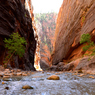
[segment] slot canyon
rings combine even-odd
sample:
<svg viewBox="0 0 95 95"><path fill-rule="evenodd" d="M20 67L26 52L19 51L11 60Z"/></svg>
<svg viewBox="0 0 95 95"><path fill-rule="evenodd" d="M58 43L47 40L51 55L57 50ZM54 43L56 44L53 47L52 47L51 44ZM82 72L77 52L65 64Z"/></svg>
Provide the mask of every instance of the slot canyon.
<svg viewBox="0 0 95 95"><path fill-rule="evenodd" d="M38 0L40 1L34 0L0 0L0 95L95 95L95 39L95 0L55 0L49 1L51 0Z"/></svg>

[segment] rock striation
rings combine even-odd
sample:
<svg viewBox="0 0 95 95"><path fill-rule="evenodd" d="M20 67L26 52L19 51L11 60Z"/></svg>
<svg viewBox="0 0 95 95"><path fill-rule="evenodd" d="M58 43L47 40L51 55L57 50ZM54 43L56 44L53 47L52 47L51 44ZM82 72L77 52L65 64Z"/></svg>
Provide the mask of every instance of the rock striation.
<svg viewBox="0 0 95 95"><path fill-rule="evenodd" d="M69 58L70 60L73 56L74 57L78 56L79 52L81 53L81 48L78 47L81 47L79 42L80 40L81 35L85 33L89 33L92 37L92 40L95 41L95 12L95 0L64 0L59 12L57 20L57 22L55 34L55 44L53 53L51 57L51 62L53 65L57 65L58 63L64 61L62 60L67 60ZM77 49L79 50L76 50Z"/></svg>
<svg viewBox="0 0 95 95"><path fill-rule="evenodd" d="M36 46L36 42L34 36L34 31L32 25L32 21L30 16L28 10L25 9L25 0L0 0L0 64L3 65L4 63L3 64L4 59L7 54L7 49L4 48L4 41L3 43L4 38L9 38L9 37L12 33L17 32L22 36L20 37L24 37L25 38L27 42L26 49L24 56L22 58L18 58L18 56L14 56L12 63L11 61L10 63L12 67L20 68L26 70L35 70L34 65L34 58Z"/></svg>

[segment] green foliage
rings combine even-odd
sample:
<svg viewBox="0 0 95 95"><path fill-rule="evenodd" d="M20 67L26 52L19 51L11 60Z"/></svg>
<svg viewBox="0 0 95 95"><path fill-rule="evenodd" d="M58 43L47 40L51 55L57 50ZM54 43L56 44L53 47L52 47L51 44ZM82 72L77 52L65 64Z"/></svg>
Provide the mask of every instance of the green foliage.
<svg viewBox="0 0 95 95"><path fill-rule="evenodd" d="M5 44L5 48L9 49L8 50L8 56L4 59L6 60L11 59L11 58L14 54L19 56L21 58L25 52L25 46L23 45L26 45L26 41L23 37L19 37L21 36L17 33L19 32L11 34L9 39L4 38L6 39L4 40Z"/></svg>
<svg viewBox="0 0 95 95"><path fill-rule="evenodd" d="M25 17L27 17L26 13L25 12Z"/></svg>
<svg viewBox="0 0 95 95"><path fill-rule="evenodd" d="M88 50L92 52L90 55L92 56L95 55L95 46L94 42L91 41L91 36L87 33L88 34L83 34L81 37L80 44L87 42L87 45L83 47L83 50L84 52ZM92 47L92 49L88 49L91 47Z"/></svg>
<svg viewBox="0 0 95 95"><path fill-rule="evenodd" d="M91 36L87 33L88 34L83 34L81 37L80 44L87 42L91 42Z"/></svg>
<svg viewBox="0 0 95 95"><path fill-rule="evenodd" d="M82 18L82 22L83 24L85 20L85 16L83 16Z"/></svg>
<svg viewBox="0 0 95 95"><path fill-rule="evenodd" d="M90 61L91 60L90 56L87 61Z"/></svg>
<svg viewBox="0 0 95 95"><path fill-rule="evenodd" d="M83 51L86 52L90 47L90 45L87 45L83 47Z"/></svg>

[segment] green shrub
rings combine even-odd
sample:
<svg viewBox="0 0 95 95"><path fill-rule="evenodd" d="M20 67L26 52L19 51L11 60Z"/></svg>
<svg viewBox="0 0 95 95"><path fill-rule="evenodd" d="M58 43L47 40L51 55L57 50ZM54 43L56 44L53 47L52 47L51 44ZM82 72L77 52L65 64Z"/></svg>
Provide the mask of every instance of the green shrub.
<svg viewBox="0 0 95 95"><path fill-rule="evenodd" d="M8 50L8 56L6 56L5 61L5 63L8 63L11 59L13 55L18 55L20 58L24 55L25 51L26 40L22 37L19 37L21 36L17 33L19 32L11 34L9 39L4 38L6 39L4 40L5 44L5 48L9 49Z"/></svg>
<svg viewBox="0 0 95 95"><path fill-rule="evenodd" d="M85 43L87 43L87 45L83 47L83 51L86 51L91 47L95 46L94 42L91 41L91 36L87 33L88 34L84 34L81 36L80 43L80 44ZM94 52L94 48L93 50L90 51Z"/></svg>
<svg viewBox="0 0 95 95"><path fill-rule="evenodd" d="M83 24L85 20L85 16L83 16L82 18L82 22Z"/></svg>
<svg viewBox="0 0 95 95"><path fill-rule="evenodd" d="M80 44L87 42L89 42L87 43L91 42L91 36L87 33L88 34L83 34L81 37Z"/></svg>
<svg viewBox="0 0 95 95"><path fill-rule="evenodd" d="M90 45L87 45L83 47L83 51L86 52L90 47Z"/></svg>

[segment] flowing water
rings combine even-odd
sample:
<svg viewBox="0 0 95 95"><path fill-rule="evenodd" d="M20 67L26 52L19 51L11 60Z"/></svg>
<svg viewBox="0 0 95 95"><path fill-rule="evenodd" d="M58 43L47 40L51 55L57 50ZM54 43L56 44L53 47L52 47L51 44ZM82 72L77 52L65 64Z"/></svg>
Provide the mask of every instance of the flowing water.
<svg viewBox="0 0 95 95"><path fill-rule="evenodd" d="M4 81L5 83L6 84L2 84L2 80L3 81L1 78L0 85L0 95L95 95L95 79L88 78L88 76L83 77L79 77L75 75L72 75L72 73L62 72L58 74L58 72L44 72L45 73L39 72L33 72L35 73L31 75L26 77L17 77L9 78L9 81ZM48 77L52 75L55 75L56 73L57 73L57 74L60 78L60 80L47 80L47 76ZM21 87L25 85L29 85L33 87L35 89L26 89L28 90L22 89L23 88ZM9 90L5 89L5 87L9 87Z"/></svg>

